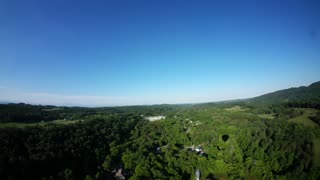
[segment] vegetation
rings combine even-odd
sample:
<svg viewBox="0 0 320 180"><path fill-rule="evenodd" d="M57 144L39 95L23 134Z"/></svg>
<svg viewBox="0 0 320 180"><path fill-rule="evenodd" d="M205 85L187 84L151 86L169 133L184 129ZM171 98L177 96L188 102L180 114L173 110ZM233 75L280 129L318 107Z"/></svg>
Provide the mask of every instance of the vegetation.
<svg viewBox="0 0 320 180"><path fill-rule="evenodd" d="M316 82L307 87L302 86L302 87L286 89L267 94L254 98L248 100L249 102L256 103L272 104L279 103L285 103L292 107L294 106L301 107L307 107L305 108L311 107L320 109L319 103L320 101L320 82Z"/></svg>
<svg viewBox="0 0 320 180"><path fill-rule="evenodd" d="M320 131L319 124L320 120L319 101L313 101L310 107L305 101L285 102L263 103L258 99L250 100L189 105L169 105L102 108L60 107L48 106L36 106L24 104L9 104L0 106L1 127L0 132L0 176L6 179L19 179L27 177L34 179L108 179L125 177L131 179L194 179L198 168L201 179L320 179ZM157 121L149 122L143 117L163 114L167 118Z"/></svg>
<svg viewBox="0 0 320 180"><path fill-rule="evenodd" d="M95 175L103 169L102 165L107 155L111 154L116 156L121 147L120 145L124 144L130 136L127 132L135 128L142 121L136 116L130 115L109 116L104 119L95 119L68 125L49 124L42 126L34 126L22 128L5 128L1 129L0 134L1 139L0 144L1 153L0 158L2 166L0 171L2 176L22 177L26 176L34 178L45 177L65 177L67 172L77 179L86 177L84 175ZM114 162L118 159L114 157Z"/></svg>

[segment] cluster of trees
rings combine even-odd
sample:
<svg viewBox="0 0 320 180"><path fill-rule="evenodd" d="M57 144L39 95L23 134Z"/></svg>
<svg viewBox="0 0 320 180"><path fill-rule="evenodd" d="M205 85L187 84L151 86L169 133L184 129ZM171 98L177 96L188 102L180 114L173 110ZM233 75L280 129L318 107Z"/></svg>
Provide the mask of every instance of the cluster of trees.
<svg viewBox="0 0 320 180"><path fill-rule="evenodd" d="M319 176L319 169L313 168L312 160L313 158L313 150L312 135L304 128L298 125L291 123L286 123L282 121L270 120L263 120L259 121L253 122L248 127L237 136L237 140L243 152L243 162L247 170L257 177L262 177L268 179L285 177L289 179L294 179L297 177L304 179L317 179Z"/></svg>
<svg viewBox="0 0 320 180"><path fill-rule="evenodd" d="M258 119L248 113L224 113L219 109L212 109L208 112L208 107L203 109L196 108L180 113L180 115L158 122L150 123L143 127L135 130L126 150L122 157L122 161L127 169L133 174L132 179L151 179L168 178L173 177L179 179L194 178L196 169L200 169L203 178L213 179L218 178L243 179L251 178L264 179L279 179L283 178L292 179L300 178L305 179L316 179L320 177L320 169L313 165L313 153L314 145L312 141L314 136L309 130L302 126L277 119L271 120ZM201 156L193 151L189 151L190 147L200 145L204 148L205 155ZM160 153L157 148L161 149Z"/></svg>
<svg viewBox="0 0 320 180"><path fill-rule="evenodd" d="M0 104L0 123L9 122L18 122L31 123L45 121L50 121L60 119L65 119L69 120L78 119L82 119L88 116L92 115L92 113L91 109L87 108L74 107L72 108L64 107L48 106L36 105L32 105L21 103L17 104Z"/></svg>
<svg viewBox="0 0 320 180"><path fill-rule="evenodd" d="M114 174L120 167L124 176L133 179L193 179L198 168L201 173L201 179L247 179L251 178L262 179L294 179L298 177L302 179L320 179L320 168L313 165L314 149L313 138L320 138L319 126L311 129L298 124L290 123L284 120L299 116L303 113L302 109L289 107L283 104L264 105L258 104L250 104L243 102L233 102L231 103L212 103L196 105L176 106L161 105L157 106L143 106L104 108L63 108L47 106L11 105L12 110L2 110L2 114L7 111L13 114L19 109L24 115L28 113L35 114L42 111L42 118L52 113L53 118L74 117L85 119L74 124L64 125L51 124L39 126L20 128L2 128L0 132L0 177L20 178L24 177L50 179L109 179L114 178ZM166 115L166 119L152 122L142 119L149 115ZM256 114L274 114L276 118L265 120ZM320 112L310 118L319 124ZM194 147L202 146L204 153L195 152ZM232 111L227 109L236 106L242 106ZM15 111L14 106L19 106Z"/></svg>
<svg viewBox="0 0 320 180"><path fill-rule="evenodd" d="M53 113L53 111L45 111L42 109L48 109L52 108L48 106L44 106L43 107L39 106L34 106L26 104L21 103L19 104L0 104L0 122L38 122L43 121L41 120L48 121L53 120L58 118L58 114Z"/></svg>
<svg viewBox="0 0 320 180"><path fill-rule="evenodd" d="M108 177L112 167L104 167L104 162L111 154L112 158L110 161L114 166L120 165L120 160L121 156L117 156L123 151L122 146L130 136L130 131L135 128L141 123L146 122L137 116L128 114L126 115L113 115L100 119L87 120L87 121L69 125L48 125L43 127L7 128L1 129L0 134L0 177L9 177L18 179L24 177L28 177L33 179L37 179L41 177L54 178L67 178L71 176L76 179L82 179L86 176L104 179Z"/></svg>
<svg viewBox="0 0 320 180"><path fill-rule="evenodd" d="M169 114L175 111L176 109L181 108L181 106L171 105L165 105L143 106L135 106L113 107L92 108L76 107L60 107L52 106L32 105L21 103L17 104L0 104L0 123L7 122L18 122L31 123L45 121L50 121L59 119L72 120L79 120L88 118L94 116L100 117L107 116L111 114L125 114L130 113L132 114L149 116L154 115L162 115Z"/></svg>
<svg viewBox="0 0 320 180"><path fill-rule="evenodd" d="M319 108L320 103L320 82L316 82L306 87L291 88L278 91L271 93L266 94L261 96L247 100L254 103L271 104L288 103L292 103L292 105L297 106L303 105L305 107L310 107L315 108L315 106Z"/></svg>

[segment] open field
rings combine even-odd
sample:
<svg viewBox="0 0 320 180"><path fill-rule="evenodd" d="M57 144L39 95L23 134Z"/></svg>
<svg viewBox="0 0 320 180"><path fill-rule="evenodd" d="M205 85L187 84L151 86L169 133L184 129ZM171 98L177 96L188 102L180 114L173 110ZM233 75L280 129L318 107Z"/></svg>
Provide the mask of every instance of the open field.
<svg viewBox="0 0 320 180"><path fill-rule="evenodd" d="M33 123L17 123L13 122L5 123L0 123L0 128L15 127L22 128L27 127L42 126L50 124L61 124L65 125L72 124L78 122L77 120L72 121L66 120L56 120L52 121L45 122Z"/></svg>
<svg viewBox="0 0 320 180"><path fill-rule="evenodd" d="M265 119L274 119L274 117L275 119L274 114L258 114L258 117Z"/></svg>
<svg viewBox="0 0 320 180"><path fill-rule="evenodd" d="M230 108L225 108L225 110L232 112L237 112L249 110L245 108L240 107L242 106L236 105L238 106L234 106Z"/></svg>
<svg viewBox="0 0 320 180"><path fill-rule="evenodd" d="M313 127L317 127L319 125L317 124L308 118L311 116L316 115L314 114L318 111L314 109L305 108L301 108L302 111L303 109L303 113L302 115L288 120L290 122L306 125L305 126Z"/></svg>

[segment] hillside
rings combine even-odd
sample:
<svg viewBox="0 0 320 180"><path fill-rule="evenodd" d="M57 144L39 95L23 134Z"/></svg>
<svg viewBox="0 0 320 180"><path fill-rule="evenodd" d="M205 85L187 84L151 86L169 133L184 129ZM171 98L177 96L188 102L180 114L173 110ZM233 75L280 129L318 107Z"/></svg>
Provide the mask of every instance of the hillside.
<svg viewBox="0 0 320 180"><path fill-rule="evenodd" d="M152 115L156 115L171 111L177 108L187 107L188 105L164 105L142 106L105 107L97 108L71 107L46 106L40 105L31 105L22 103L16 104L11 103L9 104L0 104L0 122L21 122L28 123L33 122L50 121L60 119L74 120L75 119L82 119L91 115L99 115L119 113L128 112L136 114ZM320 81L312 84L307 87L303 86L296 88L290 88L270 93L250 99L228 101L212 103L203 103L197 105L203 107L211 104L216 105L230 104L246 102L263 106L273 104L289 104L290 107L320 108Z"/></svg>
<svg viewBox="0 0 320 180"><path fill-rule="evenodd" d="M291 88L277 91L259 96L248 100L249 102L262 103L294 103L299 102L304 103L306 102L314 104L318 104L320 101L320 81L312 84L308 86L303 86L295 88Z"/></svg>
<svg viewBox="0 0 320 180"><path fill-rule="evenodd" d="M20 179L25 176L31 179L117 179L121 178L132 179L194 179L196 172L200 173L202 179L320 179L320 109L315 109L313 105L319 105L319 81L307 87L292 88L267 94L256 98L223 102L182 105L166 105L109 107L92 108L78 107L64 107L23 104L0 104L0 163L0 177L7 179ZM147 121L150 116L164 117L156 121Z"/></svg>

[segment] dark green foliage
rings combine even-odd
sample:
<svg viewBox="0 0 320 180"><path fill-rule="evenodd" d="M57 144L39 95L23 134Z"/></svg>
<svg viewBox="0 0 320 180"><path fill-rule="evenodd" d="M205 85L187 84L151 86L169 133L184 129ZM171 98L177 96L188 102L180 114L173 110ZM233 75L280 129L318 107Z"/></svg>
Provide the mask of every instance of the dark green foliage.
<svg viewBox="0 0 320 180"><path fill-rule="evenodd" d="M58 119L58 115L49 111L44 111L44 109L50 108L52 107L40 106L34 106L21 103L19 104L7 104L9 105L0 104L0 122L39 122L43 120L46 121L55 120L53 119Z"/></svg>
<svg viewBox="0 0 320 180"><path fill-rule="evenodd" d="M320 126L320 112L317 112L316 115L310 117L310 119L316 123Z"/></svg>
<svg viewBox="0 0 320 180"><path fill-rule="evenodd" d="M29 123L33 122L50 121L59 119L70 120L78 120L85 119L92 116L104 116L112 114L127 114L127 113L139 115L150 116L159 114L164 115L172 113L175 109L184 107L183 106L171 105L165 105L143 106L134 106L112 107L95 108L73 107L60 107L52 106L32 105L21 103L17 104L0 104L0 122L25 122Z"/></svg>
<svg viewBox="0 0 320 180"><path fill-rule="evenodd" d="M36 105L38 106L21 103L17 104L0 104L0 122L23 122L28 123L46 121L50 121L60 119L73 120L82 119L88 116L95 114L95 110L88 108L73 107L71 108L66 107L46 106Z"/></svg>
<svg viewBox="0 0 320 180"><path fill-rule="evenodd" d="M320 82L316 82L307 87L292 88L278 91L257 97L247 100L247 101L252 103L273 104L285 103L289 105L288 106L292 107L296 107L315 108L320 109Z"/></svg>
<svg viewBox="0 0 320 180"><path fill-rule="evenodd" d="M275 177L284 175L288 176L293 175L299 175L308 174L312 167L312 137L300 127L294 124L290 124L279 121L269 120L260 125L253 125L253 127L246 128L245 133L237 138L242 150L243 148L245 166L250 171L257 176L262 177L269 177L273 176ZM258 170L259 166L264 167L265 172Z"/></svg>
<svg viewBox="0 0 320 180"><path fill-rule="evenodd" d="M49 121L58 119L75 120L85 120L63 125L41 123L44 125L39 126L20 128L0 128L0 177L15 179L22 179L26 177L33 179L113 179L116 171L122 168L122 173L126 178L137 179L194 179L196 170L201 171L201 178L222 179L320 179L320 170L317 162L319 146L320 131L319 127L320 123L319 100L319 89L320 83L315 83L307 87L294 88L269 94L249 100L189 105L169 105L92 108L44 106L35 106L24 104L16 104L0 105L0 122L32 122ZM164 115L165 119L152 122L146 121L143 116ZM304 126L307 119L313 126Z"/></svg>
<svg viewBox="0 0 320 180"><path fill-rule="evenodd" d="M224 178L239 179L253 177L259 179L303 177L319 177L319 174L311 175L319 170L312 166L312 134L308 130L301 126L277 119L273 120L261 120L252 118L244 114L238 114L234 117L241 117L245 119L232 120L234 114L220 114L221 110L217 109L217 112L201 110L197 108L188 110L193 112L191 117L198 119L202 124L192 128L190 132L184 131L182 127L188 126L190 120L185 120L181 117L148 124L134 132L127 150L122 156L122 160L125 165L133 174L132 178L137 179L142 178L151 179L176 177L178 179L186 179L182 176L189 178L194 176L195 169L199 168L204 176L208 176L213 175L218 178ZM194 152L188 150L191 144L201 144L207 156L201 156ZM156 151L157 147L161 147L161 153ZM213 121L212 118L212 114L216 114ZM189 112L183 112L184 116Z"/></svg>
<svg viewBox="0 0 320 180"><path fill-rule="evenodd" d="M135 128L137 124L141 123L140 117L129 115L124 116L113 116L103 119L97 119L89 121L85 123L79 123L72 125L65 126L49 125L44 127L12 128L1 129L0 134L0 161L3 166L0 167L1 176L6 176L21 177L26 176L31 177L60 176L58 172L64 172L63 175L70 176L81 178L88 174L95 175L100 170L102 165L105 160L107 155L111 156L112 158L110 163L119 162L121 157L119 155L123 150L121 145L126 142L130 135L130 131Z"/></svg>
<svg viewBox="0 0 320 180"><path fill-rule="evenodd" d="M202 177L238 179L244 179L254 177L258 179L283 178L292 178L297 177L306 179L319 177L318 169L313 166L313 137L319 137L316 129L310 130L301 125L289 123L283 119L297 116L302 113L302 110L281 105L262 106L241 106L245 111L231 111L224 110L235 104L214 105L208 104L168 109L167 118L159 121L151 122L142 119L139 114L143 112L143 108L135 114L120 112L102 116L98 109L90 109L96 112L85 110L86 121L68 125L50 125L21 128L2 128L0 132L0 170L1 176L7 177L11 176L18 179L25 176L31 177L35 179L45 177L72 179L104 179L113 178L112 171L122 167L125 177L135 179L189 179L195 176L195 170L200 169ZM257 112L272 113L278 114L274 120L264 120L255 115ZM203 148L204 154L191 150L197 147Z"/></svg>

